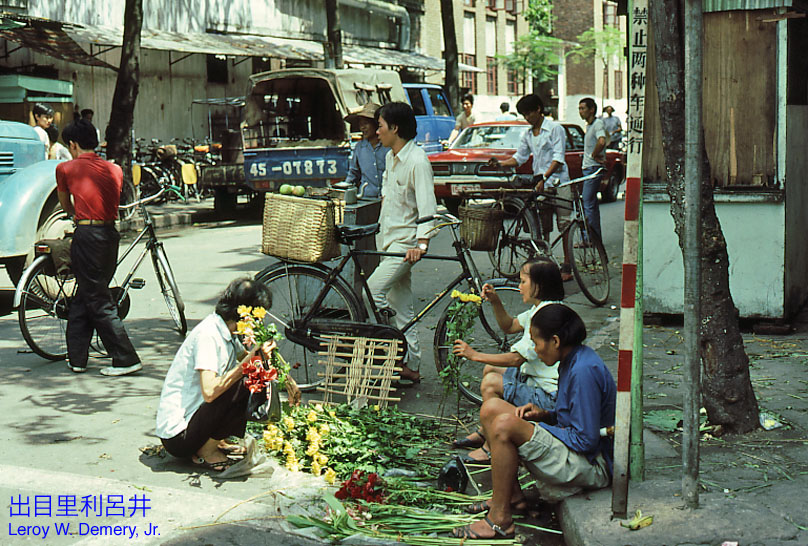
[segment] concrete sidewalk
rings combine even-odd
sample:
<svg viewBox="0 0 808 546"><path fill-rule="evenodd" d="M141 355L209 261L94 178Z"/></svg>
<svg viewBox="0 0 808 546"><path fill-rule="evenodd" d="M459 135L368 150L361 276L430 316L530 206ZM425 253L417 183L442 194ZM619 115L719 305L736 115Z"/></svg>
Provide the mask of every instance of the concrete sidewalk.
<svg viewBox="0 0 808 546"><path fill-rule="evenodd" d="M645 447L645 481L632 481L627 504L630 517L637 510L655 517L652 525L637 531L630 531L611 518L611 489L577 495L564 501L558 511L566 543L570 545L627 545L720 544L725 543L772 545L808 544L808 509L804 503L808 479L808 334L807 314L803 313L796 322L797 332L786 336L744 336L746 351L750 358L752 383L761 409L784 425L769 431L763 429L741 436L702 434L700 446L700 507L696 510L685 509L682 499L681 429L671 432L660 429L657 417L682 410L682 389L683 339L677 327L645 326L644 410L646 414ZM615 374L617 356L600 353Z"/></svg>

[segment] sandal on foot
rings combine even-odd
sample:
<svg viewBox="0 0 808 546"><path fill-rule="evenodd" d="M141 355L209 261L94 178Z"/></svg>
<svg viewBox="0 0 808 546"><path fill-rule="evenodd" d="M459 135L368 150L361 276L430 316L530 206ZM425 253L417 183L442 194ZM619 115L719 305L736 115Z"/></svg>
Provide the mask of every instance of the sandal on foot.
<svg viewBox="0 0 808 546"><path fill-rule="evenodd" d="M223 472L238 461L232 459L228 459L224 461L210 462L201 457L192 458L193 464L203 467L204 469L219 473Z"/></svg>
<svg viewBox="0 0 808 546"><path fill-rule="evenodd" d="M487 456L487 458L480 460L472 458L469 454L464 454L461 458L464 464L479 465L491 465L491 456L490 451L483 447L480 447Z"/></svg>
<svg viewBox="0 0 808 546"><path fill-rule="evenodd" d="M218 447L220 451L226 455L233 456L244 456L246 453L246 447L236 444L228 444L223 446L221 445Z"/></svg>
<svg viewBox="0 0 808 546"><path fill-rule="evenodd" d="M473 449L482 447L485 442L485 438L479 430L471 434L478 434L479 440L467 437L460 439L454 440L452 444L453 448L468 448Z"/></svg>
<svg viewBox="0 0 808 546"><path fill-rule="evenodd" d="M490 500L485 500L480 502L474 503L468 506L464 510L465 512L473 515L488 512L490 508ZM525 498L519 500L511 503L511 513L515 515L527 515L530 513L528 504Z"/></svg>
<svg viewBox="0 0 808 546"><path fill-rule="evenodd" d="M497 534L493 537L483 537L478 533L472 530L470 525L463 526L452 530L452 536L456 538L485 539L486 538L491 539L502 538L509 539L515 537L515 530L509 533L503 530L501 526L494 524L486 515L483 519L491 528Z"/></svg>

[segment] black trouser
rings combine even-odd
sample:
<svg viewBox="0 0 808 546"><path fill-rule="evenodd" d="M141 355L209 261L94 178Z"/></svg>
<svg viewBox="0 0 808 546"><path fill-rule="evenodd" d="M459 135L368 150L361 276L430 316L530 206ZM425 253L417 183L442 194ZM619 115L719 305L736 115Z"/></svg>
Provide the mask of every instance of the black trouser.
<svg viewBox="0 0 808 546"><path fill-rule="evenodd" d="M185 431L170 439L161 439L162 444L169 453L176 457L188 457L195 454L210 439L222 440L230 436L243 437L246 429L246 413L249 391L243 384L243 380L240 380L210 403L204 401L191 418Z"/></svg>
<svg viewBox="0 0 808 546"><path fill-rule="evenodd" d="M97 332L115 367L127 367L137 364L140 360L117 313L117 308L108 286L115 272L120 236L114 226L86 226L78 225L74 234L71 249L71 266L77 281L77 291L71 303L66 334L68 353L71 366L86 368L93 331Z"/></svg>

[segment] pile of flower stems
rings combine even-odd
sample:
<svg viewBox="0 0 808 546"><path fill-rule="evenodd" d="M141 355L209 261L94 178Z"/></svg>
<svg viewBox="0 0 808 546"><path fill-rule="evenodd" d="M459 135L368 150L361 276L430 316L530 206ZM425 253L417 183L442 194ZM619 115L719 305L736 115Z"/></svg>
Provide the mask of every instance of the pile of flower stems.
<svg viewBox="0 0 808 546"><path fill-rule="evenodd" d="M288 516L287 521L298 527L315 527L325 532L332 540L337 541L356 534L361 534L378 539L404 543L415 546L460 545L468 542L468 539L440 536L427 536L431 534L449 533L455 528L470 524L484 517L484 514L455 514L431 511L403 506L360 502L359 505L372 517L359 523L350 515L342 504L333 495L327 494L324 499L331 509L331 519L327 520L301 516ZM521 544L515 539L495 539L476 539L472 542L477 546L500 546Z"/></svg>

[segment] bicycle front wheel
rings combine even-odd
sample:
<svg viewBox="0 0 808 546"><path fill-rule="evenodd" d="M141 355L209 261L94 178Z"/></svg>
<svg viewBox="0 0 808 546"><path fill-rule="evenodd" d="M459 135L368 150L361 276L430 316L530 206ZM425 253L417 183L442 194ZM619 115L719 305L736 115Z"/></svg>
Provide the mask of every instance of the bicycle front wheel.
<svg viewBox="0 0 808 546"><path fill-rule="evenodd" d="M169 263L163 247L161 243L157 243L153 248L151 253L155 274L162 293L166 303L171 317L177 329L182 336L187 332L187 323L184 311L184 303L182 299Z"/></svg>
<svg viewBox="0 0 808 546"><path fill-rule="evenodd" d="M571 268L575 278L585 296L594 304L598 306L605 304L608 299L610 290L610 284L607 255L600 239L596 234L587 229L582 221L576 220L570 227L566 243L567 247L567 255L571 257Z"/></svg>
<svg viewBox="0 0 808 546"><path fill-rule="evenodd" d="M541 231L535 214L530 208L525 206L524 201L515 197L506 197L502 202L504 213L503 226L498 235L495 249L489 252L489 258L496 274L511 279L517 278L522 265L536 254L535 241L541 241Z"/></svg>
<svg viewBox="0 0 808 546"><path fill-rule="evenodd" d="M457 387L463 396L477 404L483 404L480 389L485 365L459 358L454 362L449 361L454 339L450 339L449 326L451 315L449 309L455 301L451 301L437 323L434 340L436 366L441 378L448 374L456 378ZM463 340L470 344L474 349L482 353L493 354L508 352L512 344L522 337L523 333L511 334L504 334L497 324L491 304L483 302L470 332ZM494 287L506 310L514 315L526 306L518 288L503 279L485 281ZM472 302L465 305L477 305Z"/></svg>
<svg viewBox="0 0 808 546"><path fill-rule="evenodd" d="M274 323L282 334L291 326L300 324L311 308L326 283L327 272L312 266L282 263L266 269L258 273L255 278L269 288L272 296L272 305L265 318L265 322ZM365 314L359 300L347 284L339 278L329 287L322 302L312 318L312 322L320 320L360 322L364 320ZM318 377L317 354L303 346L285 338L278 343L279 354L290 364L291 368L289 372L301 390L313 390L322 380Z"/></svg>
<svg viewBox="0 0 808 546"><path fill-rule="evenodd" d="M47 359L57 361L67 358L66 332L69 307L77 286L75 278L71 273L57 274L53 271L53 265L50 256L40 256L31 265L31 272L23 288L18 311L19 324L23 337L33 352Z"/></svg>

